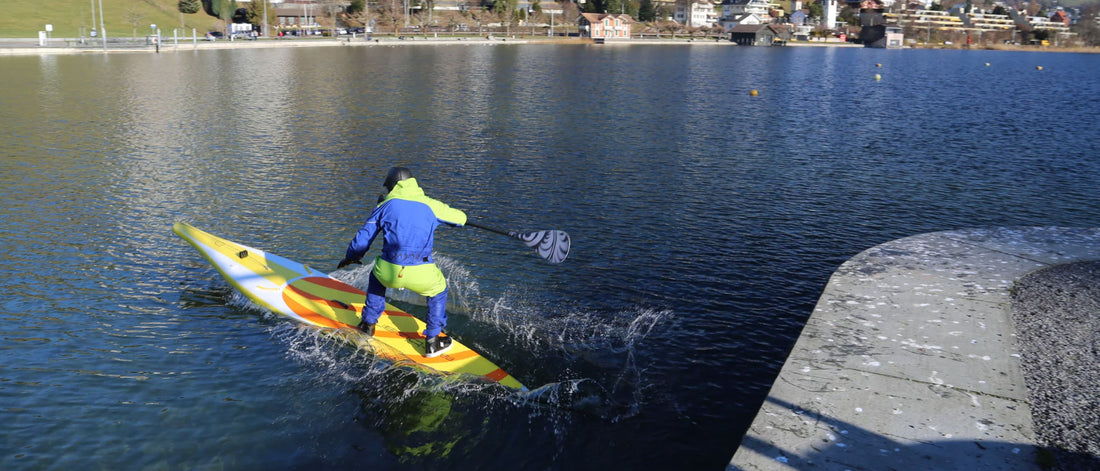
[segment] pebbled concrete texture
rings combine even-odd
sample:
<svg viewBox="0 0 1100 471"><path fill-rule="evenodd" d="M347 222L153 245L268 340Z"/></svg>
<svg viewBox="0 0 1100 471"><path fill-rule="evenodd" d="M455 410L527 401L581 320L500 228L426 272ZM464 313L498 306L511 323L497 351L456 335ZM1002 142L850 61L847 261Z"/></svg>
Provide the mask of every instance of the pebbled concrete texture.
<svg viewBox="0 0 1100 471"><path fill-rule="evenodd" d="M1013 290L1013 319L1019 335L1021 350L1021 364L1027 384L1038 444L1048 452L1040 461L1054 471L1100 470L1100 326L1100 260L1059 265L1032 272L1017 282Z"/></svg>
<svg viewBox="0 0 1100 471"><path fill-rule="evenodd" d="M727 469L764 470L807 469L921 469L1039 469L1041 456L1021 366L1020 347L1011 311L1013 286L1018 279L1043 267L1100 259L1100 229L1024 227L946 231L907 237L868 249L841 265L831 279Z"/></svg>

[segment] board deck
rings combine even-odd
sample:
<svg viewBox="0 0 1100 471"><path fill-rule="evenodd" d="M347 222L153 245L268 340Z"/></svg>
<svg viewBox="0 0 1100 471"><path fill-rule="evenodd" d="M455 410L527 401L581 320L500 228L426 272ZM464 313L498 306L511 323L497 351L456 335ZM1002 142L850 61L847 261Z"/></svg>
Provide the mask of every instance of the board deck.
<svg viewBox="0 0 1100 471"><path fill-rule="evenodd" d="M426 339L421 333L425 327L424 322L388 303L372 338L362 334L357 328L365 300L365 292L300 263L210 234L183 222L176 222L172 230L191 245L218 270L229 283L255 303L271 311L304 323L330 329L353 329L366 340L371 341L378 355L396 361L409 361L425 371L441 374L468 374L488 379L519 390L527 390L520 382L480 354L452 338L453 346L441 355L431 358L423 356Z"/></svg>

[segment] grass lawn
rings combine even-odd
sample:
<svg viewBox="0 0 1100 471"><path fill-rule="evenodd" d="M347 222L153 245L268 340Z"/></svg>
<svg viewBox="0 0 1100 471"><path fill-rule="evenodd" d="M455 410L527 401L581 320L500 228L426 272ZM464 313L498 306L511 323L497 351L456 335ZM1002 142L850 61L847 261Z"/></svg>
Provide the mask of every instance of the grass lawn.
<svg viewBox="0 0 1100 471"><path fill-rule="evenodd" d="M73 38L88 35L91 28L93 1L96 11L95 28L99 29L99 6L102 1L105 25L109 37L143 37L150 33L150 24L156 24L164 36L171 36L173 28L183 28L186 32L180 34L190 36L193 27L200 36L209 30L222 29L222 23L203 12L188 15L180 14L177 8L178 0L9 0L0 2L4 10L0 18L0 38L38 38L38 31L45 31L45 24L53 24L52 38Z"/></svg>

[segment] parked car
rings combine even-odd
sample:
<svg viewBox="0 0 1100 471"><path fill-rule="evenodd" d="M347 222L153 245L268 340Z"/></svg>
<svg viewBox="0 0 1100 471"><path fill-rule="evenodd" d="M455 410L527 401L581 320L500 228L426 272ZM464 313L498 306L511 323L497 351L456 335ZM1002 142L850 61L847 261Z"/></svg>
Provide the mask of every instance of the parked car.
<svg viewBox="0 0 1100 471"><path fill-rule="evenodd" d="M211 31L205 34L204 40L213 41L224 37L224 34L218 31Z"/></svg>

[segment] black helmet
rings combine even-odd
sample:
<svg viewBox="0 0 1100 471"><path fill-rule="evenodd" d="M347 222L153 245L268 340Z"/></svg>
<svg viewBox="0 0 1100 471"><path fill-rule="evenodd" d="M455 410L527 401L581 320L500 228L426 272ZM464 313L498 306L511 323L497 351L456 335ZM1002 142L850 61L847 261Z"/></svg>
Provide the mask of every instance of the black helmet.
<svg viewBox="0 0 1100 471"><path fill-rule="evenodd" d="M397 182L412 178L411 172L407 167L392 167L389 171L383 185L387 192L392 191Z"/></svg>

